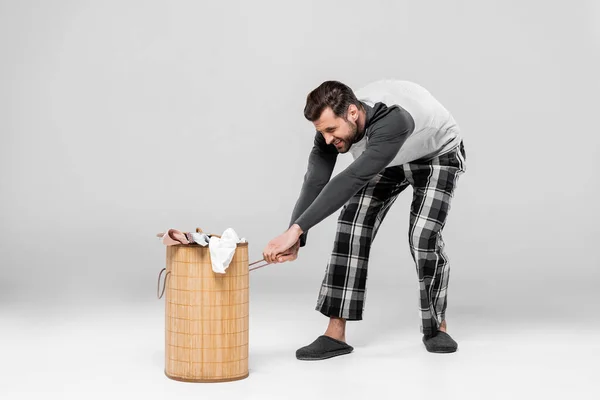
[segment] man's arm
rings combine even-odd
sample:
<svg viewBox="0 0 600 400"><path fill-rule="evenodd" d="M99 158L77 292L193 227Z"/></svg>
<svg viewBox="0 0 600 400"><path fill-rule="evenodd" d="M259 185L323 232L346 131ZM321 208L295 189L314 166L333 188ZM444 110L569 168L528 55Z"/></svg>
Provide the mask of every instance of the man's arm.
<svg viewBox="0 0 600 400"><path fill-rule="evenodd" d="M331 176L334 169L338 153L334 145L327 145L322 135L317 131L314 140L314 144L308 159L308 163L307 172L305 173L303 183L299 197L293 210L290 225L293 225L298 218L312 203L322 190L327 184ZM300 247L305 246L308 229L304 229L300 239Z"/></svg>
<svg viewBox="0 0 600 400"><path fill-rule="evenodd" d="M354 162L328 182L310 206L294 222L305 232L340 208L394 159L402 145L414 129L414 122L411 116L404 110L396 107L390 110L392 117L375 122L365 150Z"/></svg>

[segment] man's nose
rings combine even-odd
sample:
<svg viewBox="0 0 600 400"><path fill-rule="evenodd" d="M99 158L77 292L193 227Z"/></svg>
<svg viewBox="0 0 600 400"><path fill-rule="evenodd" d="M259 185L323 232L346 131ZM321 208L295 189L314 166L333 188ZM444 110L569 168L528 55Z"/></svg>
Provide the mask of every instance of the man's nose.
<svg viewBox="0 0 600 400"><path fill-rule="evenodd" d="M325 138L327 145L328 145L332 144L335 139L333 136L334 135L325 134Z"/></svg>

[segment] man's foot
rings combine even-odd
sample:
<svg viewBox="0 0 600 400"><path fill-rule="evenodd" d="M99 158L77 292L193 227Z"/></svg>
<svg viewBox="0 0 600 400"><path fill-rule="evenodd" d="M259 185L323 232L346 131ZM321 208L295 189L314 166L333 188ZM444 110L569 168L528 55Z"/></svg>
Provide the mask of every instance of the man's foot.
<svg viewBox="0 0 600 400"><path fill-rule="evenodd" d="M314 342L297 350L296 357L300 360L318 360L325 359L349 353L353 351L353 347L347 344L345 340L345 327L346 321L345 319L332 316L325 333L317 338Z"/></svg>
<svg viewBox="0 0 600 400"><path fill-rule="evenodd" d="M317 339L307 346L301 348L296 351L296 356L298 360L321 360L331 358L337 356L351 353L353 351L353 347L344 342L325 335L321 335Z"/></svg>
<svg viewBox="0 0 600 400"><path fill-rule="evenodd" d="M456 351L458 347L457 342L452 339L450 335L446 331L446 324L445 319L440 326L438 331L434 334L424 335L422 339L427 351L434 353L451 353Z"/></svg>

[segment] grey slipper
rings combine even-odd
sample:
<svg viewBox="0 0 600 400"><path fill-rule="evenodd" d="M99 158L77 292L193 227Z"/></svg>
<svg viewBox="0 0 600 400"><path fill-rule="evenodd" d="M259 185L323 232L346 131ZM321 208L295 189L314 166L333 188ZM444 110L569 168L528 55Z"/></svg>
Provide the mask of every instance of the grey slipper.
<svg viewBox="0 0 600 400"><path fill-rule="evenodd" d="M296 351L296 357L300 360L320 360L329 358L350 353L353 351L353 347L344 342L325 335L321 335L309 345L301 348Z"/></svg>
<svg viewBox="0 0 600 400"><path fill-rule="evenodd" d="M458 347L457 342L452 339L449 334L442 331L437 331L436 336L426 335L423 336L423 342L427 350L428 351L434 353L451 353L456 351Z"/></svg>

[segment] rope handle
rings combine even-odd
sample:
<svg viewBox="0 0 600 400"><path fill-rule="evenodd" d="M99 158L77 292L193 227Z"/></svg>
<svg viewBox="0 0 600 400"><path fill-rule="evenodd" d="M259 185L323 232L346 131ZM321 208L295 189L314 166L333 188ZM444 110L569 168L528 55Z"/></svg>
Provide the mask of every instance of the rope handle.
<svg viewBox="0 0 600 400"><path fill-rule="evenodd" d="M162 290L160 289L161 285L161 278L163 274L166 270L166 268L163 268L159 273L157 283L157 298L160 299L162 298L166 289L167 281L168 278L171 272L172 271L167 271L165 275L164 274L164 279L162 287ZM249 272L263 267L269 265L269 263L265 262L265 264L259 265L255 267L251 268L249 268ZM262 259L254 262L248 265L251 266L266 260Z"/></svg>
<svg viewBox="0 0 600 400"><path fill-rule="evenodd" d="M263 259L256 261L250 264L249 263L249 267L256 264L261 263L259 262L265 261L265 264L261 265L251 268L249 268L249 272L263 267L269 265L269 263L264 260L264 257Z"/></svg>
<svg viewBox="0 0 600 400"><path fill-rule="evenodd" d="M166 268L163 268L159 273L157 283L157 298L160 299L162 298L166 289L167 281L168 278L171 272L172 271L167 271L165 275L164 274L164 279L162 287L162 290L160 289L161 285L161 278L163 274L166 270ZM259 265L255 267L251 268L249 268L249 272L263 267L269 265L269 263L265 262L265 264ZM254 262L248 265L251 266L266 260L262 259Z"/></svg>
<svg viewBox="0 0 600 400"><path fill-rule="evenodd" d="M161 292L160 289L160 282L162 274L166 271L166 268L163 268L160 272L158 276L157 289L157 296L160 300L163 296L166 288L167 280L168 277L171 272L172 271L167 271L164 278L163 287Z"/></svg>
<svg viewBox="0 0 600 400"><path fill-rule="evenodd" d="M167 281L171 271L167 271L164 267L159 273L157 283L157 298L160 299L162 298L166 289ZM263 259L254 262L248 265L251 266L257 264L261 262L265 261L265 263L261 265L255 267L249 268L249 272L269 265L270 264ZM162 289L161 288L161 277L165 271L166 271L163 282Z"/></svg>

